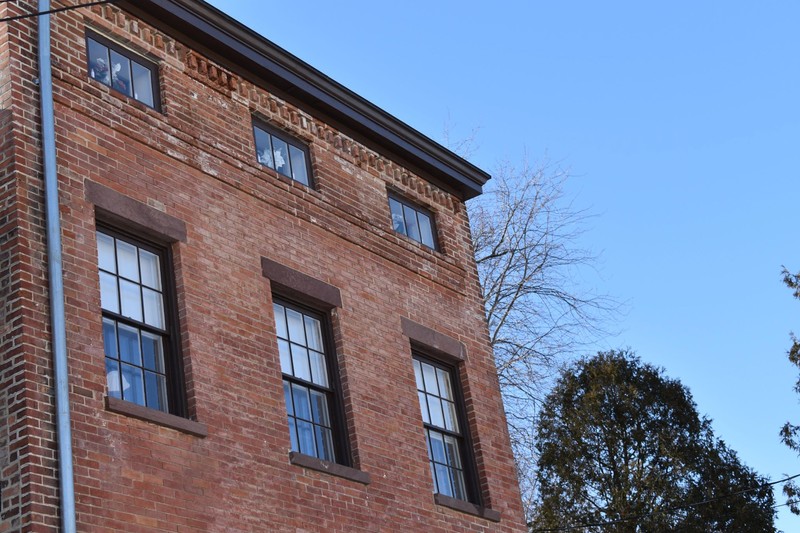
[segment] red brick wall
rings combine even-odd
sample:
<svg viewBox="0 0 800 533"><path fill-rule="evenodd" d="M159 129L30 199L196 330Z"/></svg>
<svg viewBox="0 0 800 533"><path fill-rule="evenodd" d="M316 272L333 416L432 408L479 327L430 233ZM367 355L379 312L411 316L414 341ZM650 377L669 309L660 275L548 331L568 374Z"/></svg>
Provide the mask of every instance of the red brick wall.
<svg viewBox="0 0 800 533"><path fill-rule="evenodd" d="M61 13L53 17L56 122L61 198L78 529L85 531L523 531L522 514L497 383L490 355L463 202L404 167L392 154L379 153L325 123L310 110L298 108L112 6ZM172 245L189 413L208 428L205 439L104 409L106 388L97 272L94 205L86 199L85 180L92 180L186 223L187 240ZM331 313L353 466L372 476L368 486L288 463L289 442L271 303L270 282L260 273L263 256L339 288L343 304ZM0 180L0 200L15 201L31 234L19 249L4 245L0 260L0 305L11 301L4 283L31 271L25 348L6 335L0 348L10 354L25 352L24 370L2 369L5 385L24 372L30 408L37 410L26 418L37 443L27 482L4 475L18 461L0 452L4 483L17 483L30 492L31 505L14 513L32 531L51 530L57 516L52 456L52 405L42 249L41 203L35 91L13 90L18 186ZM463 342L467 357L460 369L483 504L502 514L497 523L434 504L408 338L402 334L402 316ZM87 77L84 36L86 26L160 63L162 110L158 112L122 96ZM315 190L282 178L256 162L250 117L256 116L310 144ZM434 252L392 232L387 202L388 187L434 211L442 252ZM10 36L11 76L21 84L35 77L31 24L20 24L28 31ZM3 266L7 255L27 266L11 272ZM0 241L15 239L0 222ZM6 512L0 530L15 528Z"/></svg>

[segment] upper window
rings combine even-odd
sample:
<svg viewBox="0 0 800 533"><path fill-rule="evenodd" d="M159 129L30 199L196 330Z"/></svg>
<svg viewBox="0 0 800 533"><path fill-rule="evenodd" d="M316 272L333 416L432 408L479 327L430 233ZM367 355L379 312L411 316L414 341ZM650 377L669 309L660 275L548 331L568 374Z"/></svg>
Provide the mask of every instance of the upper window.
<svg viewBox="0 0 800 533"><path fill-rule="evenodd" d="M301 143L273 130L254 125L254 133L257 159L259 163L268 167L289 178L299 182L307 186L311 186L308 151L307 147Z"/></svg>
<svg viewBox="0 0 800 533"><path fill-rule="evenodd" d="M158 108L157 69L154 64L98 36L87 36L87 55L89 76L119 92L135 99L153 108Z"/></svg>
<svg viewBox="0 0 800 533"><path fill-rule="evenodd" d="M179 411L176 391L176 364L171 341L173 337L165 269L169 259L165 251L105 229L97 232L98 257L106 373L109 396L173 414Z"/></svg>
<svg viewBox="0 0 800 533"><path fill-rule="evenodd" d="M326 348L325 321L323 316L281 301L275 301L274 310L281 368L283 375L283 386L290 434L291 450L332 462L345 463L340 440L336 435L336 392L331 374L333 352Z"/></svg>
<svg viewBox="0 0 800 533"><path fill-rule="evenodd" d="M436 241L434 237L435 231L432 214L426 210L390 194L389 199L389 203L394 230L432 249L436 249Z"/></svg>
<svg viewBox="0 0 800 533"><path fill-rule="evenodd" d="M435 493L466 501L471 500L471 492L468 483L470 478L468 464L465 455L465 435L466 429L460 407L457 391L453 381L457 376L454 369L421 357L415 354L413 361L420 406L425 430L429 459Z"/></svg>

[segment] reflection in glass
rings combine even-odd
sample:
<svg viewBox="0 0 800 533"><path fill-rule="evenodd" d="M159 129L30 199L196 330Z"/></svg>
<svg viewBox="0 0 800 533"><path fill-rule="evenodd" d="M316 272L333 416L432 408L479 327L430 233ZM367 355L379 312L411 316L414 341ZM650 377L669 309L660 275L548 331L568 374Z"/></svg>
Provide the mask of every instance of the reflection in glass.
<svg viewBox="0 0 800 533"><path fill-rule="evenodd" d="M113 50L110 51L111 61L111 86L116 90L128 96L132 96L131 75L130 60Z"/></svg>
<svg viewBox="0 0 800 533"><path fill-rule="evenodd" d="M274 160L275 166L274 165L275 170L288 177L291 177L291 174L289 165L288 148L287 143L280 139L273 137L272 139Z"/></svg>

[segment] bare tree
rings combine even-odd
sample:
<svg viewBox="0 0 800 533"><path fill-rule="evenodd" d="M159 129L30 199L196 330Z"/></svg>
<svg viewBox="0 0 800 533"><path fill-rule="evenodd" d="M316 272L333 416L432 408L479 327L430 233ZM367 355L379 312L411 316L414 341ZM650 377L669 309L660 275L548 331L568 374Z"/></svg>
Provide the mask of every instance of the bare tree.
<svg viewBox="0 0 800 533"><path fill-rule="evenodd" d="M468 206L477 265L484 298L489 330L526 510L530 511L535 491L535 467L537 459L534 446L536 408L545 397L562 365L601 333L607 317L618 308L612 299L581 289L576 281L580 268L591 267L596 257L578 245L578 238L584 230L588 215L585 211L576 209L565 195L563 185L569 174L556 165L546 164L531 166L526 161L520 169L505 164L496 171L484 194L471 201Z"/></svg>

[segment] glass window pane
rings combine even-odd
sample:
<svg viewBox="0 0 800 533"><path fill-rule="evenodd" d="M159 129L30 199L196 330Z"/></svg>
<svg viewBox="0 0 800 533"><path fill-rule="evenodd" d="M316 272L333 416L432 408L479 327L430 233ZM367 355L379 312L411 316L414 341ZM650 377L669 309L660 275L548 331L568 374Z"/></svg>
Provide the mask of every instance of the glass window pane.
<svg viewBox="0 0 800 533"><path fill-rule="evenodd" d="M141 266L141 271L142 283L146 286L159 291L162 289L161 282L160 260L158 256L145 250L139 249L139 258Z"/></svg>
<svg viewBox="0 0 800 533"><path fill-rule="evenodd" d="M289 339L293 342L305 346L306 344L305 334L303 324L303 318L302 314L291 309L286 309L289 333Z"/></svg>
<svg viewBox="0 0 800 533"><path fill-rule="evenodd" d="M122 363L121 367L123 388L123 399L129 401L136 403L140 405L145 405L144 388L144 384L142 372L140 368Z"/></svg>
<svg viewBox="0 0 800 533"><path fill-rule="evenodd" d="M87 39L88 44L87 57L90 77L107 85L111 84L108 53L108 48L91 39Z"/></svg>
<svg viewBox="0 0 800 533"><path fill-rule="evenodd" d="M143 301L144 305L144 322L147 324L157 328L164 329L164 313L163 298L162 294L147 288L142 288Z"/></svg>
<svg viewBox="0 0 800 533"><path fill-rule="evenodd" d="M142 322L142 311L141 290L140 285L120 279L121 315Z"/></svg>
<svg viewBox="0 0 800 533"><path fill-rule="evenodd" d="M421 239L417 222L416 215L416 211L408 206L403 205L404 215L406 224L407 236L421 243Z"/></svg>
<svg viewBox="0 0 800 533"><path fill-rule="evenodd" d="M316 456L315 443L315 438L312 424L309 422L305 422L301 420L296 420L296 425L297 427L300 452L312 456Z"/></svg>
<svg viewBox="0 0 800 533"><path fill-rule="evenodd" d="M284 312L284 307L278 304L274 304L273 307L276 325L276 330L277 336L284 339L288 339L288 335L285 315Z"/></svg>
<svg viewBox="0 0 800 533"><path fill-rule="evenodd" d="M98 262L99 268L116 274L116 265L114 247L114 238L99 232L97 234L98 258Z"/></svg>
<svg viewBox="0 0 800 533"><path fill-rule="evenodd" d="M134 281L139 281L139 265L137 247L121 240L117 240L117 256L119 271L119 275Z"/></svg>
<svg viewBox="0 0 800 533"><path fill-rule="evenodd" d="M430 422L427 405L425 393L418 391L418 396L420 405L421 413L424 423L429 424Z"/></svg>
<svg viewBox="0 0 800 533"><path fill-rule="evenodd" d="M316 423L327 427L331 427L329 416L326 396L322 393L313 390L309 392L311 397L312 421Z"/></svg>
<svg viewBox="0 0 800 533"><path fill-rule="evenodd" d="M430 218L425 214L421 212L417 213L419 224L419 228L421 236L421 242L430 248L434 248L434 241L431 222Z"/></svg>
<svg viewBox="0 0 800 533"><path fill-rule="evenodd" d="M289 149L290 153L293 179L305 185L309 185L306 161L305 152L294 146L289 145Z"/></svg>
<svg viewBox="0 0 800 533"><path fill-rule="evenodd" d="M307 338L307 346L312 349L320 352L324 351L322 342L321 325L320 321L312 317L304 316L306 336Z"/></svg>
<svg viewBox="0 0 800 533"><path fill-rule="evenodd" d="M438 493L442 492L439 490L438 482L436 474L435 465L435 463L431 462L430 461L431 474L434 484L434 493Z"/></svg>
<svg viewBox="0 0 800 533"><path fill-rule="evenodd" d="M313 351L309 351L311 371L311 381L314 383L324 387L328 387L328 378L324 355L318 352Z"/></svg>
<svg viewBox="0 0 800 533"><path fill-rule="evenodd" d="M307 381L311 381L311 375L308 356L308 350L295 344L291 344L292 361L294 372L294 376Z"/></svg>
<svg viewBox="0 0 800 533"><path fill-rule="evenodd" d="M151 370L161 373L165 373L164 358L162 339L160 336L151 334L143 331L141 335L143 360L145 368Z"/></svg>
<svg viewBox="0 0 800 533"><path fill-rule="evenodd" d="M455 403L443 400L442 404L444 412L444 427L449 430L455 432L459 431L456 412L455 407Z"/></svg>
<svg viewBox="0 0 800 533"><path fill-rule="evenodd" d="M293 375L290 350L288 342L283 340L278 340L279 353L280 357L281 371L286 374Z"/></svg>
<svg viewBox="0 0 800 533"><path fill-rule="evenodd" d="M436 381L436 377L435 368L427 363L421 362L421 367L423 372L424 384L426 392L439 396L439 392L438 387Z"/></svg>
<svg viewBox="0 0 800 533"><path fill-rule="evenodd" d="M275 165L275 170L288 177L291 177L289 166L289 162L288 147L287 143L275 137L272 137L274 161Z"/></svg>
<svg viewBox="0 0 800 533"><path fill-rule="evenodd" d="M452 475L453 479L453 497L464 500L467 500L466 486L464 478L464 473L460 470L451 470Z"/></svg>
<svg viewBox="0 0 800 533"><path fill-rule="evenodd" d="M120 381L121 375L119 371L119 363L115 360L105 358L107 377L107 387L109 396L121 399L122 397L122 385Z"/></svg>
<svg viewBox="0 0 800 533"><path fill-rule="evenodd" d="M428 395L427 397L430 416L431 417L430 424L441 428L445 428L444 421L444 417L441 402L438 397Z"/></svg>
<svg viewBox="0 0 800 533"><path fill-rule="evenodd" d="M288 421L290 436L290 447L292 451L299 452L299 449L297 437L297 430L294 417L288 417Z"/></svg>
<svg viewBox="0 0 800 533"><path fill-rule="evenodd" d="M116 90L128 96L132 96L131 85L131 81L130 60L126 57L119 54L113 50L110 50L111 64L111 86Z"/></svg>
<svg viewBox="0 0 800 533"><path fill-rule="evenodd" d="M274 168L274 159L273 159L271 142L269 134L259 128L254 127L254 133L258 163L267 166L270 168Z"/></svg>
<svg viewBox="0 0 800 533"><path fill-rule="evenodd" d="M141 365L141 359L139 335L139 331L135 328L122 324L118 324L118 329L120 360L137 365Z"/></svg>
<svg viewBox="0 0 800 533"><path fill-rule="evenodd" d="M166 381L165 376L147 371L145 373L146 399L146 405L151 408L163 411L168 411L166 388Z"/></svg>
<svg viewBox="0 0 800 533"><path fill-rule="evenodd" d="M104 272L100 272L101 305L102 309L115 313L119 313L119 298L117 288L117 280L116 276Z"/></svg>
<svg viewBox="0 0 800 533"><path fill-rule="evenodd" d="M422 379L422 372L420 366L420 362L416 358L413 362L415 377L416 382L416 386L418 390L424 390L424 387Z"/></svg>
<svg viewBox="0 0 800 533"><path fill-rule="evenodd" d="M461 463L459 447L458 440L451 436L444 436L445 444L445 448L447 459L447 464L456 468L461 468Z"/></svg>
<svg viewBox="0 0 800 533"><path fill-rule="evenodd" d="M284 380L283 382L284 396L286 404L287 413L293 416L294 412L292 400L291 395L291 386L288 382Z"/></svg>
<svg viewBox="0 0 800 533"><path fill-rule="evenodd" d="M317 444L318 456L321 459L331 461L335 461L333 443L332 434L331 430L317 426L314 427Z"/></svg>
<svg viewBox="0 0 800 533"><path fill-rule="evenodd" d="M442 435L437 432L433 431L429 431L430 444L433 460L440 463L446 463L446 457L443 438Z"/></svg>
<svg viewBox="0 0 800 533"><path fill-rule="evenodd" d="M133 78L133 94L134 98L143 103L152 107L154 106L152 75L151 70L139 64L134 61L132 62Z"/></svg>
<svg viewBox="0 0 800 533"><path fill-rule="evenodd" d="M450 478L450 474L449 470L446 466L436 463L435 466L436 472L436 476L438 484L439 493L448 496L454 497L452 486Z"/></svg>
<svg viewBox="0 0 800 533"><path fill-rule="evenodd" d="M103 318L103 330L104 350L106 357L118 358L116 332L116 326L114 321Z"/></svg>
<svg viewBox="0 0 800 533"><path fill-rule="evenodd" d="M447 399L452 400L454 399L451 386L449 373L442 369L438 368L436 370L439 389L439 395L443 398Z"/></svg>
<svg viewBox="0 0 800 533"><path fill-rule="evenodd" d="M390 197L389 201L392 220L393 228L396 231L403 234L407 234L403 213L403 206L396 200Z"/></svg>
<svg viewBox="0 0 800 533"><path fill-rule="evenodd" d="M312 420L308 390L304 387L300 386L296 384L292 384L292 392L294 409L296 417L305 420L310 421Z"/></svg>

